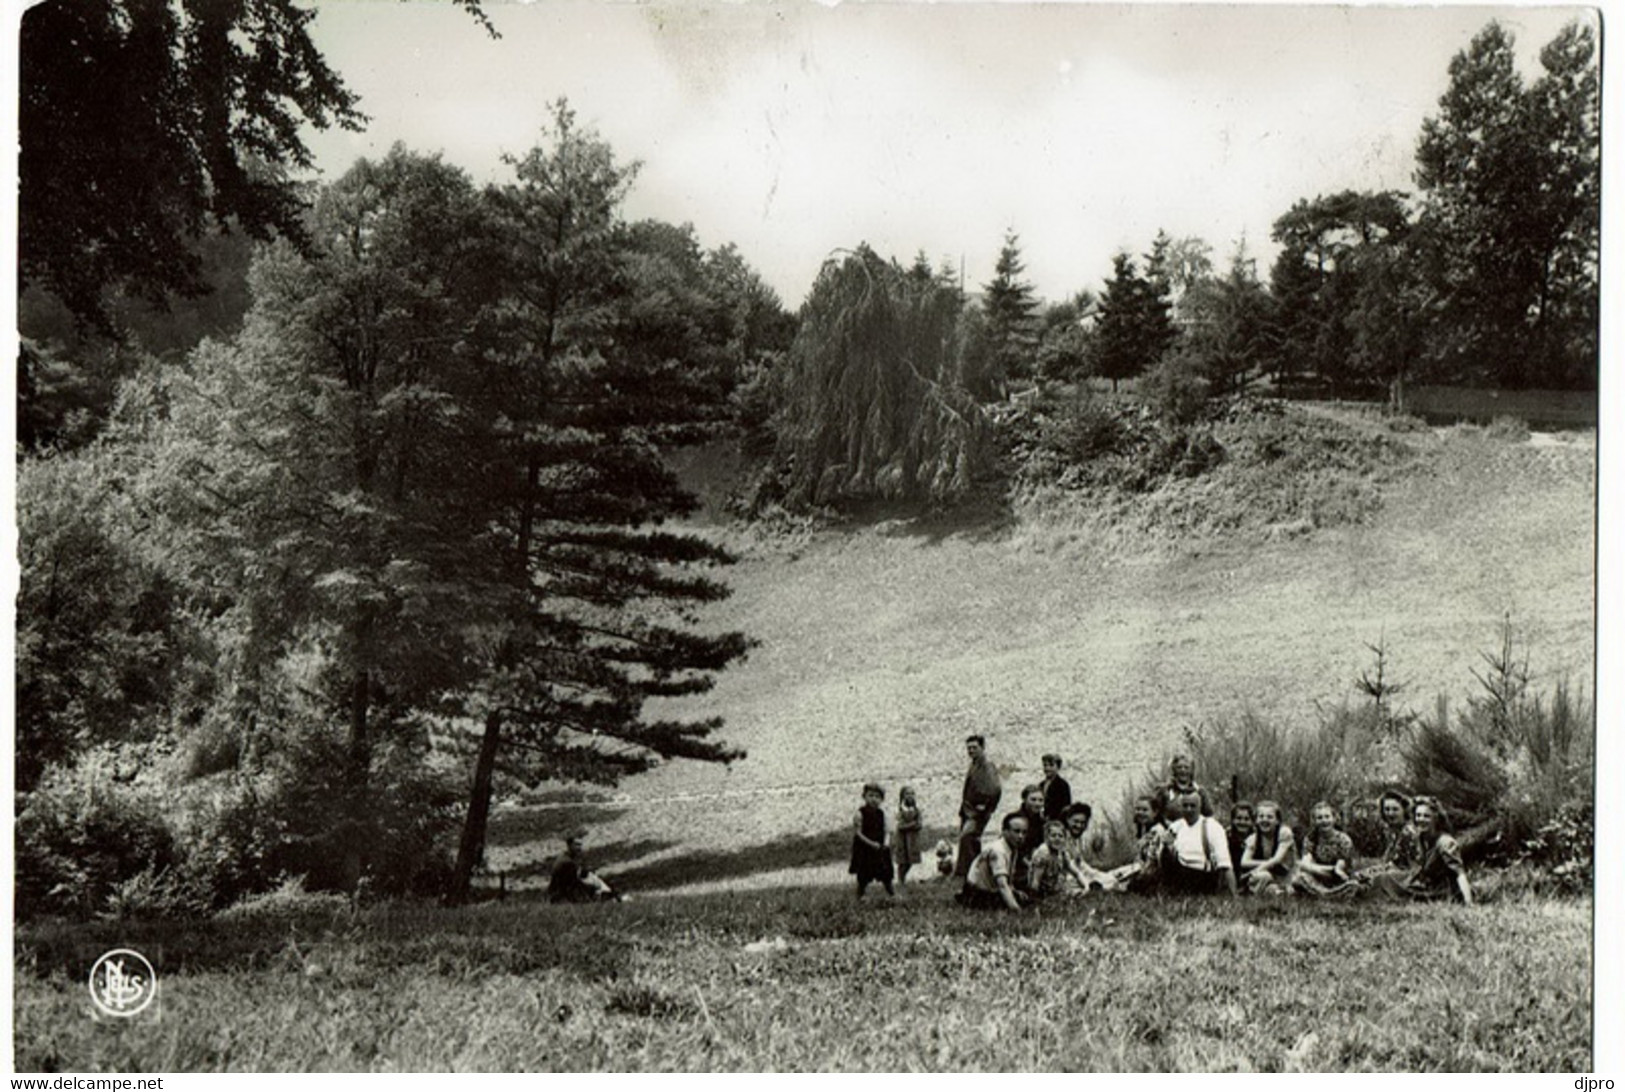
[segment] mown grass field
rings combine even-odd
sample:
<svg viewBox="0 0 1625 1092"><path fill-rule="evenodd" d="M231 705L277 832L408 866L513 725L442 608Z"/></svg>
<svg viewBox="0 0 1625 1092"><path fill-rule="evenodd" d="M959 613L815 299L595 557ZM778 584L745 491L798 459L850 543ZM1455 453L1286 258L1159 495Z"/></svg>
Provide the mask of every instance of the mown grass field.
<svg viewBox="0 0 1625 1092"><path fill-rule="evenodd" d="M1444 1070L1585 1071L1590 1065L1589 902L1510 901L1477 908L1095 898L1018 917L962 910L950 900L948 884L917 885L903 902L855 902L846 890L827 887L641 900L598 907L557 907L522 899L455 910L399 906L249 921L25 929L19 934L14 1016L17 1069L92 1072L346 1070L1027 1070L1144 1071ZM103 949L132 944L154 960L163 983L156 1011L125 1022L94 1021L83 977Z"/></svg>
<svg viewBox="0 0 1625 1092"><path fill-rule="evenodd" d="M623 784L620 803L499 811L489 857L492 867L526 883L558 849L557 834L578 821L591 825L593 858L637 888L808 881L820 860L832 879L844 868L847 830L864 780L882 781L891 806L902 783L915 785L933 838L952 823L964 770L963 735L983 731L1010 796L1040 774L1040 755L1058 751L1077 797L1114 812L1128 786L1177 747L1182 729L1253 711L1285 725L1312 724L1321 709L1352 697L1354 679L1372 663L1367 644L1386 643L1401 705L1431 712L1438 694L1458 702L1478 685L1471 674L1509 616L1540 688L1562 677L1589 689L1593 668L1596 435L1584 431L1510 440L1473 427L1389 434L1380 419L1343 414L1350 427L1388 436L1406 447L1405 460L1368 484L1381 503L1368 519L1286 538L1230 533L1160 536L1132 532L1124 514L1057 502L993 518L872 522L772 539L719 528L741 548L742 562L724 574L735 595L706 614L707 624L744 630L762 642L745 663L723 674L714 692L676 711L726 716L725 737L749 753L729 768L676 761ZM1245 483L1192 481L1146 505L1246 505ZM714 466L693 477L723 477Z"/></svg>

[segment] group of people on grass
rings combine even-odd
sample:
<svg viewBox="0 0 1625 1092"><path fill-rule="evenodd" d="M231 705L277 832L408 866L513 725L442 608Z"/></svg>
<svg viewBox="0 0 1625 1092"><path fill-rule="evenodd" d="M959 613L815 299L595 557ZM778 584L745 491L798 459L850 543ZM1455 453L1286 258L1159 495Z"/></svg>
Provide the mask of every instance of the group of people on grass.
<svg viewBox="0 0 1625 1092"><path fill-rule="evenodd" d="M945 842L937 846L938 870L963 882L958 901L967 906L1018 910L1052 897L1107 892L1333 897L1372 896L1419 900L1457 899L1471 905L1473 892L1444 810L1437 800L1389 791L1378 802L1385 844L1378 858L1359 860L1351 837L1340 828L1337 809L1324 800L1310 808L1308 830L1293 832L1276 801L1238 802L1231 808L1228 827L1216 820L1207 790L1196 781L1194 763L1184 754L1172 759L1168 781L1134 803L1135 857L1127 863L1108 868L1093 859L1090 804L1074 801L1057 754L1042 756L1044 778L1023 788L1020 807L1003 816L997 838L983 839L1002 796L1001 778L986 754L985 737L971 734L965 741L970 763L962 794L957 852ZM850 868L860 899L875 881L891 894L921 859L922 813L912 788L901 789L895 816L886 815L882 787L873 783L863 786L863 804L855 818Z"/></svg>

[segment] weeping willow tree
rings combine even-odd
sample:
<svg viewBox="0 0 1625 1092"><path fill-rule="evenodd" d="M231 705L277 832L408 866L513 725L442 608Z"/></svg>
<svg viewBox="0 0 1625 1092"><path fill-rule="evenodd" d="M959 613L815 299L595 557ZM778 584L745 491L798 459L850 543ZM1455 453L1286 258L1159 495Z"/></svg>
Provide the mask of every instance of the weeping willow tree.
<svg viewBox="0 0 1625 1092"><path fill-rule="evenodd" d="M942 501L969 490L986 427L977 405L961 384L960 295L927 271L906 270L865 246L826 261L803 308L799 329L790 353L780 446L790 467L788 498L792 504L822 504L843 499L886 498Z"/></svg>

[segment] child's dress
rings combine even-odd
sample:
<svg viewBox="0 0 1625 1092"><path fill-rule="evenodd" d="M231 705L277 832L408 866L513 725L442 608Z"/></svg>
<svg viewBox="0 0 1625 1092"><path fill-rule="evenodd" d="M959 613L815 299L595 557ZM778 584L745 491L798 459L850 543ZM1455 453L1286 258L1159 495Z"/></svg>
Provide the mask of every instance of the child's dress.
<svg viewBox="0 0 1625 1092"><path fill-rule="evenodd" d="M860 829L863 836L878 844L874 846L867 845L854 834L849 872L856 876L860 886L876 880L889 886L894 875L891 853L885 845L886 821L885 813L881 808L865 804L859 809Z"/></svg>
<svg viewBox="0 0 1625 1092"><path fill-rule="evenodd" d="M923 822L921 812L918 806L899 804L896 820L894 849L896 860L899 864L915 865L920 863L922 859L920 844Z"/></svg>

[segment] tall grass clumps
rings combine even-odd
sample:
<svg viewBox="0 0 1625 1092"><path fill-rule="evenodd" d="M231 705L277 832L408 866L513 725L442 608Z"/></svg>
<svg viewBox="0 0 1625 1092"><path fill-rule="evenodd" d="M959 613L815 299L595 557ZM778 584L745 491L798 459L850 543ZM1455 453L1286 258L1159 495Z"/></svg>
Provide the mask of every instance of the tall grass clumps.
<svg viewBox="0 0 1625 1092"><path fill-rule="evenodd" d="M1382 646L1373 646L1379 665L1377 675L1363 674L1359 686L1372 700L1344 703L1324 711L1311 726L1281 725L1248 712L1185 731L1184 747L1221 812L1239 800L1273 799L1284 805L1286 821L1300 832L1315 801L1332 801L1360 851L1375 854L1381 846L1376 797L1389 788L1436 797L1445 805L1470 863L1501 869L1515 866L1538 887L1567 892L1590 891L1592 876L1595 712L1593 702L1561 679L1543 691L1532 683L1526 656L1520 658L1510 623L1503 623L1498 650L1483 654L1484 670L1472 672L1478 687L1455 709L1442 695L1429 715L1394 710L1391 699L1398 688L1381 681ZM1150 792L1166 778L1165 770L1149 771L1128 798L1125 816L1135 796ZM1122 819L1110 825L1112 850L1127 856Z"/></svg>

